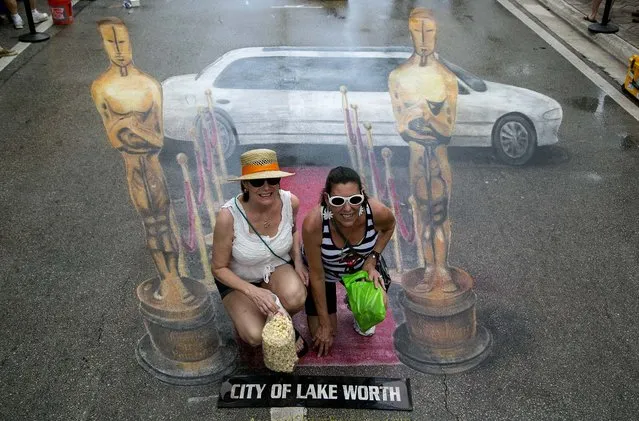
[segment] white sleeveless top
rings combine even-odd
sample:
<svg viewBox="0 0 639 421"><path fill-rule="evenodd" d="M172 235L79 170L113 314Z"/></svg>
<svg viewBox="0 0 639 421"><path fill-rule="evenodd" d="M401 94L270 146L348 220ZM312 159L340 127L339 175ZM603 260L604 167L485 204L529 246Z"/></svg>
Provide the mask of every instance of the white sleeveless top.
<svg viewBox="0 0 639 421"><path fill-rule="evenodd" d="M271 253L255 232L251 232L248 224L242 214L246 215L238 195L237 201L233 198L225 203L221 208L228 208L234 219L234 234L231 259L229 266L234 273L244 280L254 283L263 281L268 283L270 274L279 266L286 263ZM277 232L274 237L266 236L261 236L272 250L283 259L287 261L291 260L289 253L293 245L292 229L293 225L293 213L291 201L291 192L283 190L279 190L282 203L281 219Z"/></svg>

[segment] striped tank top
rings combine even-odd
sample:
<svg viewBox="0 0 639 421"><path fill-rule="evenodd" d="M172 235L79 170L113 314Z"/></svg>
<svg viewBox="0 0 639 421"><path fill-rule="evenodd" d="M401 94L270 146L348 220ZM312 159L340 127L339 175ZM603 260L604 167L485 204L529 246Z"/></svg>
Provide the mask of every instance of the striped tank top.
<svg viewBox="0 0 639 421"><path fill-rule="evenodd" d="M334 282L341 281L340 275L356 272L362 268L365 260L373 249L378 237L378 233L375 229L372 212L368 203L366 203L366 225L364 237L361 242L355 245L350 245L341 249L335 246L332 239L329 224L329 220L323 220L321 252L321 257L325 274L325 280L328 282ZM340 234L335 232L336 236Z"/></svg>

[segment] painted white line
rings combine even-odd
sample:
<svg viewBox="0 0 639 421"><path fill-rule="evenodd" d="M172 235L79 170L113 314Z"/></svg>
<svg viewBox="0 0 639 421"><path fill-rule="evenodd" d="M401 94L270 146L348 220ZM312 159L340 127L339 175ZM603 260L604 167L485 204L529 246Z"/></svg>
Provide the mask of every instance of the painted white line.
<svg viewBox="0 0 639 421"><path fill-rule="evenodd" d="M582 73L623 108L627 112L638 121L639 119L639 108L621 93L619 89L612 85L596 72L587 65L575 54L566 47L552 35L515 6L508 0L496 0L527 26L537 34Z"/></svg>
<svg viewBox="0 0 639 421"><path fill-rule="evenodd" d="M26 50L32 43L19 42L11 48L19 53L17 55L8 57L0 58L0 71L7 67L13 60L19 56L19 54ZM53 21L51 17L46 21L41 23L35 27L36 32L45 32L53 25ZM28 23L26 17L23 20L25 24L25 27L28 31ZM80 0L72 0L72 5L74 5Z"/></svg>
<svg viewBox="0 0 639 421"><path fill-rule="evenodd" d="M307 413L307 409L303 407L284 407L280 408L270 408L271 417L271 421L305 421Z"/></svg>
<svg viewBox="0 0 639 421"><path fill-rule="evenodd" d="M606 74L611 77L620 85L624 82L628 67L609 52L598 45L593 44L593 40L587 37L577 30L569 23L557 15L555 15L539 3L539 0L516 0L521 7L540 22L551 32L568 44L571 50L575 51L593 63ZM576 17L579 12L573 8ZM610 36L602 33L601 37Z"/></svg>
<svg viewBox="0 0 639 421"><path fill-rule="evenodd" d="M271 8L276 9L284 9L293 8L298 9L302 8L317 9L324 8L324 6L303 5L302 5L284 5L280 6L271 6Z"/></svg>
<svg viewBox="0 0 639 421"><path fill-rule="evenodd" d="M211 400L216 400L218 399L218 395L209 395L211 396L193 397L188 398L187 403L191 404L203 402Z"/></svg>

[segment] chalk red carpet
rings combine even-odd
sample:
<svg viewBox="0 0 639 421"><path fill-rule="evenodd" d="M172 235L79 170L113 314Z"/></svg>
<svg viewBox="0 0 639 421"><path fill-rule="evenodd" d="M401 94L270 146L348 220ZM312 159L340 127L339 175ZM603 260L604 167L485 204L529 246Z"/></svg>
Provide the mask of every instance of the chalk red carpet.
<svg viewBox="0 0 639 421"><path fill-rule="evenodd" d="M295 176L284 178L281 183L281 188L290 191L298 197L300 202L300 207L298 211L297 223L298 228L301 234L301 226L304 216L314 207L319 204L322 190L324 189L325 180L330 168L326 167L306 167L296 168L290 167L288 168L282 168L283 171L294 172Z"/></svg>
<svg viewBox="0 0 639 421"><path fill-rule="evenodd" d="M385 321L376 326L376 333L370 337L364 337L356 333L353 328L353 315L346 307L344 301L345 291L342 285L338 285L338 331L331 351L329 355L321 358L312 350L298 362L300 366L360 366L389 365L400 364L395 354L392 335L397 325L389 308ZM306 315L301 313L294 317L295 326L310 344L311 338L307 328Z"/></svg>
<svg viewBox="0 0 639 421"><path fill-rule="evenodd" d="M364 337L356 333L353 328L353 316L344 303L345 292L342 285L338 285L338 332L331 353L327 356L319 358L312 349L299 361L299 366L367 366L400 364L393 349L393 334L396 324L390 309L385 320L376 327L376 333L371 337ZM301 223L306 213L319 203L320 196L325 180L330 168L326 167L305 167L301 168L283 168L284 171L296 172L295 176L283 179L281 187L294 193L300 200L300 208L298 214L298 226L301 232ZM251 367L263 367L263 357L260 348L252 349L244 344L239 344L243 362ZM305 313L302 311L293 318L295 326L311 347L312 341L307 326Z"/></svg>
<svg viewBox="0 0 639 421"><path fill-rule="evenodd" d="M370 337L364 337L356 333L353 328L353 315L346 307L344 300L345 292L343 286L337 285L338 297L338 331L329 356L318 357L314 350L310 350L299 362L298 366L364 366L395 365L399 363L394 351L392 336L396 326L391 310L389 309L385 320L376 327L376 333ZM263 356L260 347L253 349L239 341L241 358L244 363L250 367L263 367ZM294 316L294 325L311 346L311 338L307 326L305 313L303 311Z"/></svg>

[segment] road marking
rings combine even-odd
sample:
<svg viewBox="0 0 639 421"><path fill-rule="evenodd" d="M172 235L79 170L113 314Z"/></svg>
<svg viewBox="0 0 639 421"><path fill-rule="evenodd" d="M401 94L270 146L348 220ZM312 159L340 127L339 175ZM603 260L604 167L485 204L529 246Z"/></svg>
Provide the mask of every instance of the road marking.
<svg viewBox="0 0 639 421"><path fill-rule="evenodd" d="M271 421L302 421L306 419L307 413L307 409L303 407L275 407L270 409Z"/></svg>
<svg viewBox="0 0 639 421"><path fill-rule="evenodd" d="M211 396L193 397L188 398L187 403L191 404L203 402L211 400L216 400L218 399L218 395L209 395Z"/></svg>
<svg viewBox="0 0 639 421"><path fill-rule="evenodd" d="M620 106L633 117L639 121L639 108L627 98L623 94L620 90L612 85L596 72L587 65L575 54L566 47L552 35L515 6L508 0L496 0L503 6L551 46L597 86L609 96Z"/></svg>
<svg viewBox="0 0 639 421"><path fill-rule="evenodd" d="M577 30L569 23L557 15L555 15L539 3L538 0L515 0L523 9L543 23L544 27L559 38L564 41L564 45L569 45L571 50L575 51L580 55L585 57L599 68L606 74L611 77L620 85L624 82L627 71L627 67L609 52L599 46L593 47L593 41ZM580 12L573 8L573 13L578 15Z"/></svg>
<svg viewBox="0 0 639 421"><path fill-rule="evenodd" d="M27 42L19 42L11 48L19 53L14 56L0 58L0 72L5 68L16 58L32 44ZM39 24L35 28L36 32L45 32L53 25L53 21L51 15L48 20ZM28 25L27 18L24 18L24 22L27 29L29 30ZM72 0L72 5L74 5L80 0ZM11 26L13 24L10 22Z"/></svg>
<svg viewBox="0 0 639 421"><path fill-rule="evenodd" d="M297 9L302 8L319 9L325 7L323 6L303 5L283 5L279 6L271 6L271 8L276 9L282 9L295 8Z"/></svg>

